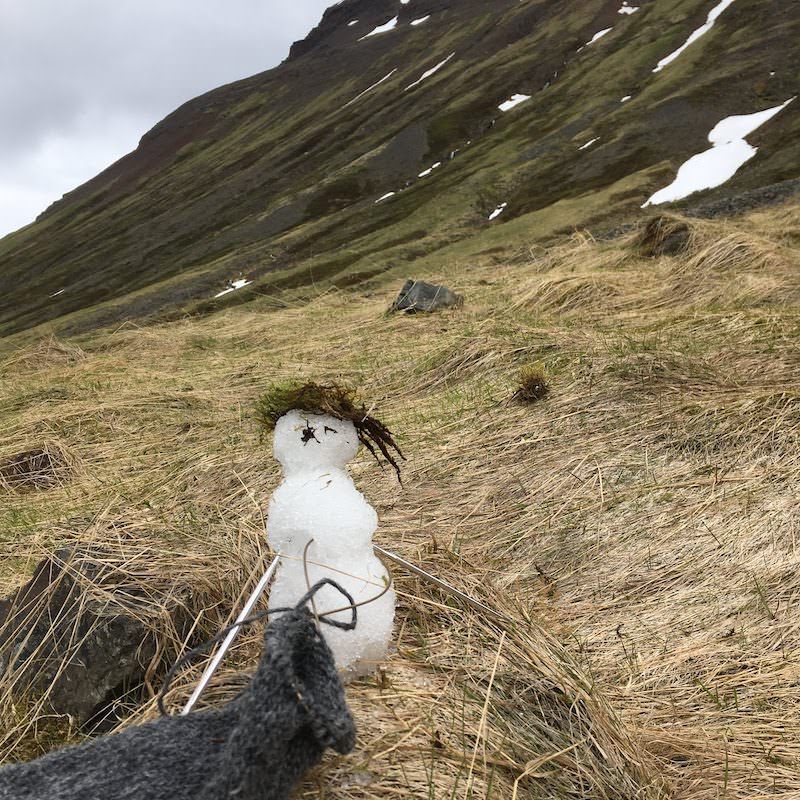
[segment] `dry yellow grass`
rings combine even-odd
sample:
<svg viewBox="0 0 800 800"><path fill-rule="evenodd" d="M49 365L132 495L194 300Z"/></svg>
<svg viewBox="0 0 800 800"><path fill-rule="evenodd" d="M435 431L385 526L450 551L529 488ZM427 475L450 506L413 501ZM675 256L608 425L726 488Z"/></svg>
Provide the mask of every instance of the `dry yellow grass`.
<svg viewBox="0 0 800 800"><path fill-rule="evenodd" d="M251 413L253 400L276 379L352 381L392 426L407 457L403 488L364 455L356 466L355 479L381 513L379 540L519 621L513 625L486 618L398 570L397 650L377 676L347 690L360 730L359 750L348 758L330 758L300 793L308 798L742 798L800 796L800 715L798 502L800 418L800 206L785 206L731 222L693 222L689 250L679 257L647 258L638 252L637 233L606 244L581 235L520 265L482 269L452 264L436 275L467 296L465 309L431 317L383 316L397 282L386 279L371 296L331 292L303 307L264 312L256 303L205 319L98 335L80 341L80 357L16 352L0 366L0 460L45 441L58 441L79 466L68 482L45 493L0 496L4 591L22 583L38 557L65 540L99 544L109 562L136 575L152 592L137 609L164 641L163 660L182 643L165 622L164 594L180 599L205 635L223 625L266 559L262 510L279 477L266 442L261 443ZM6 675L0 693L3 758L30 751L42 708L15 709L9 691L14 675ZM216 703L234 692L259 653L257 631L243 638L207 697ZM510 402L521 367L532 362L546 369L551 393L533 406ZM178 680L169 700L178 707L199 674L200 665ZM132 723L155 715L154 703L127 700ZM87 602L119 602L96 588L87 587Z"/></svg>

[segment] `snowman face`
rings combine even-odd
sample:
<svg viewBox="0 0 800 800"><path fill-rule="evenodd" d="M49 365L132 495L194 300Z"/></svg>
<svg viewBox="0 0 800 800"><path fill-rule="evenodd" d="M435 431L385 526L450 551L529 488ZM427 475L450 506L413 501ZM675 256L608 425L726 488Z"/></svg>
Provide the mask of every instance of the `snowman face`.
<svg viewBox="0 0 800 800"><path fill-rule="evenodd" d="M359 442L355 427L352 422L341 420L331 416L312 414L296 410L292 410L279 419L276 425L274 435L274 454L286 473L322 470L329 468L343 468L358 452Z"/></svg>

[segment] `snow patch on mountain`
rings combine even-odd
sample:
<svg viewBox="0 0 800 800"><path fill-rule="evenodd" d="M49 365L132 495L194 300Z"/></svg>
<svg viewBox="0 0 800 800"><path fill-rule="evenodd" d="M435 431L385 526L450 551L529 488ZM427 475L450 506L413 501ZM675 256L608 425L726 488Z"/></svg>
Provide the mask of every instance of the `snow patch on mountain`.
<svg viewBox="0 0 800 800"><path fill-rule="evenodd" d="M495 219L503 213L503 211L507 208L508 204L507 202L504 202L499 205L492 211L488 217L490 221Z"/></svg>
<svg viewBox="0 0 800 800"><path fill-rule="evenodd" d="M683 45L664 58L659 61L657 65L652 71L654 73L660 72L663 68L676 59L693 43L712 29L717 19L729 6L733 4L734 0L721 0L709 13L706 22L699 28L694 31Z"/></svg>
<svg viewBox="0 0 800 800"><path fill-rule="evenodd" d="M354 103L362 97L393 76L397 72L397 68L395 68L386 75L363 91L343 106L345 108Z"/></svg>
<svg viewBox="0 0 800 800"><path fill-rule="evenodd" d="M367 38L386 32L393 30L397 25L398 21L398 17L396 16L384 24L378 26L358 40L362 41Z"/></svg>
<svg viewBox="0 0 800 800"><path fill-rule="evenodd" d="M419 173L418 178L422 178L426 177L432 173L432 171L440 167L442 162L435 162L432 166L423 171L424 172Z"/></svg>
<svg viewBox="0 0 800 800"><path fill-rule="evenodd" d="M244 287L251 284L253 282L244 278L242 278L230 282L229 287L215 295L214 296L215 299L221 297Z"/></svg>
<svg viewBox="0 0 800 800"><path fill-rule="evenodd" d="M532 96L521 94L513 94L511 98L501 103L498 107L501 111L506 112L518 105L530 99Z"/></svg>
<svg viewBox="0 0 800 800"><path fill-rule="evenodd" d="M728 181L748 161L757 154L758 149L749 144L745 138L779 113L796 98L791 98L781 105L752 114L727 117L717 124L707 136L713 147L692 157L681 166L674 181L668 186L653 194L642 207L680 200L696 192L717 187Z"/></svg>
<svg viewBox="0 0 800 800"><path fill-rule="evenodd" d="M590 45L594 43L609 33L614 27L610 27L597 32L590 41L586 43L586 46Z"/></svg>
<svg viewBox="0 0 800 800"><path fill-rule="evenodd" d="M430 69L426 71L415 81L404 89L405 92L417 86L440 70L443 67L455 56L455 51L446 58Z"/></svg>

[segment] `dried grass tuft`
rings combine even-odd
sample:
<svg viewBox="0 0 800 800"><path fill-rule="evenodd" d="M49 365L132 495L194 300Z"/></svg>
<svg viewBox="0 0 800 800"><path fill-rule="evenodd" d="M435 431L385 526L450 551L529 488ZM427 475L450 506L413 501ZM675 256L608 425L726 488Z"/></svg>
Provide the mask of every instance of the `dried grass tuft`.
<svg viewBox="0 0 800 800"><path fill-rule="evenodd" d="M698 231L693 252L688 258L675 262L667 273L661 301L669 304L741 306L790 301L798 296L798 281L796 273L774 242L754 234L737 230L725 231L707 223L705 228Z"/></svg>
<svg viewBox="0 0 800 800"><path fill-rule="evenodd" d="M80 347L72 343L62 341L52 335L30 346L21 349L9 356L0 363L0 371L37 371L57 365L66 365L75 363L85 359L86 354Z"/></svg>
<svg viewBox="0 0 800 800"><path fill-rule="evenodd" d="M538 401L547 396L550 390L546 375L544 371L540 366L526 365L521 368L519 374L519 385L513 395L513 399L530 404Z"/></svg>
<svg viewBox="0 0 800 800"><path fill-rule="evenodd" d="M620 298L624 295L621 279L606 275L577 275L544 280L528 300L529 307L566 313L585 310L607 312L617 306Z"/></svg>

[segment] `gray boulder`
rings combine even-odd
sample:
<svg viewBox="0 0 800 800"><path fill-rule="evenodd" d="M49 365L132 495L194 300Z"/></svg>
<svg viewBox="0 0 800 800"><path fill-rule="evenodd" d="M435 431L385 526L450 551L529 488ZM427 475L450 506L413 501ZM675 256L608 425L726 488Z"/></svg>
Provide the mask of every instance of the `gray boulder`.
<svg viewBox="0 0 800 800"><path fill-rule="evenodd" d="M420 312L429 313L441 309L451 307L459 307L463 305L463 297L451 291L447 287L409 279L405 283L398 296L391 306L391 312L402 311L409 313L416 313Z"/></svg>
<svg viewBox="0 0 800 800"><path fill-rule="evenodd" d="M36 698L46 694L48 703L56 713L70 716L80 725L93 727L102 722L116 699L140 685L150 664L159 651L156 636L136 611L136 605L144 605L145 591L131 583L127 576L85 553L64 549L39 563L31 580L7 598L0 601L0 673L13 670L16 689L20 696ZM104 600L90 599L86 590L88 582L103 589Z"/></svg>

